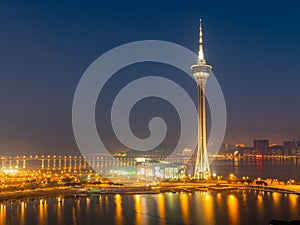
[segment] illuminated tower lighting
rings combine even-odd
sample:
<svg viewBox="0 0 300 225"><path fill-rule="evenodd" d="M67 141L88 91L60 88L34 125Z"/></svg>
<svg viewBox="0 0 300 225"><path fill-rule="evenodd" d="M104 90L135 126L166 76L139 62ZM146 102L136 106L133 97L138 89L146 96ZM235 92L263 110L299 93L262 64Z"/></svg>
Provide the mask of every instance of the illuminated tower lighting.
<svg viewBox="0 0 300 225"><path fill-rule="evenodd" d="M198 58L195 64L190 67L193 71L193 75L197 84L198 94L198 144L196 160L195 164L194 177L196 179L206 179L211 176L209 163L207 151L206 134L206 109L205 92L206 82L212 68L206 61L204 57L203 45L202 26L201 20L200 20L199 43L199 47Z"/></svg>

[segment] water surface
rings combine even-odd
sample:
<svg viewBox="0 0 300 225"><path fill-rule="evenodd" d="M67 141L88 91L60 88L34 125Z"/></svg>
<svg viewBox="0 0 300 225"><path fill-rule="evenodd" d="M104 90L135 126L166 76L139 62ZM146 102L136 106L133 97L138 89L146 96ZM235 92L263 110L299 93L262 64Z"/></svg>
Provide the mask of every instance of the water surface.
<svg viewBox="0 0 300 225"><path fill-rule="evenodd" d="M213 224L249 225L256 224L267 224L272 218L293 219L300 217L300 199L298 195L266 192L248 191L236 191L219 193L214 192L208 193L204 192L186 193L169 193L153 195L105 195L84 197L54 198L19 201L2 203L0 207L0 224L25 225L87 225L98 224L109 225L113 224L120 225L130 225L134 224L153 225L180 224L200 224L204 225Z"/></svg>

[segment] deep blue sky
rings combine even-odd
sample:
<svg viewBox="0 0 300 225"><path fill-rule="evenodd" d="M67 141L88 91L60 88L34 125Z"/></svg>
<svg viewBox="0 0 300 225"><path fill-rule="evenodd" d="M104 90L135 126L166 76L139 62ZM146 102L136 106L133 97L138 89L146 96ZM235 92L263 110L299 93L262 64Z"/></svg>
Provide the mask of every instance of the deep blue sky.
<svg viewBox="0 0 300 225"><path fill-rule="evenodd" d="M225 143L242 143L251 144L254 138L269 138L273 144L288 139L300 139L300 108L299 101L300 65L299 61L300 43L300 3L293 1L283 3L254 1L178 1L125 1L90 2L62 1L23 1L22 3L0 2L0 152L43 153L76 152L77 148L73 138L71 120L71 110L73 95L80 78L85 70L96 58L109 49L128 42L147 39L158 39L177 43L197 52L197 42L199 17L204 20L205 49L207 61L214 66L214 71L224 92L228 111L228 124Z"/></svg>

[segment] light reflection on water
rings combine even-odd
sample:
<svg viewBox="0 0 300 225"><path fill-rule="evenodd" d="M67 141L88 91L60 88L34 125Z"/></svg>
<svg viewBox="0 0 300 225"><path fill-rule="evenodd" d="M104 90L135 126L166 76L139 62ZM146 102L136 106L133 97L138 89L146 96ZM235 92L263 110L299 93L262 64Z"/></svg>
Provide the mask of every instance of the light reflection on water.
<svg viewBox="0 0 300 225"><path fill-rule="evenodd" d="M0 209L0 224L6 224L6 215L7 217L6 212L6 205L5 204L1 204Z"/></svg>
<svg viewBox="0 0 300 225"><path fill-rule="evenodd" d="M135 208L136 218L135 223L138 224L142 224L142 220L143 214L141 204L141 195L136 195L134 196Z"/></svg>
<svg viewBox="0 0 300 225"><path fill-rule="evenodd" d="M229 224L234 225L242 224L240 222L239 205L239 201L235 195L233 194L231 194L227 196L227 204L229 219Z"/></svg>
<svg viewBox="0 0 300 225"><path fill-rule="evenodd" d="M119 225L123 225L123 221L122 208L122 196L120 194L116 194L114 198L115 198L115 199L116 208L115 206L116 211L115 216L116 224Z"/></svg>
<svg viewBox="0 0 300 225"><path fill-rule="evenodd" d="M24 218L25 220L25 204L27 204L22 201L21 204L21 210L20 221L20 225L24 225L25 221Z"/></svg>
<svg viewBox="0 0 300 225"><path fill-rule="evenodd" d="M300 199L298 195L266 192L250 191L241 191L239 192L228 192L218 193L214 192L208 193L204 192L186 193L171 193L152 195L106 195L86 197L51 198L36 200L28 200L9 202L5 202L0 205L0 225L8 224L37 225L53 225L57 224L72 225L107 224L125 225L130 224L156 225L177 224L229 224L234 225L267 224L272 218L295 219L300 217Z"/></svg>
<svg viewBox="0 0 300 225"><path fill-rule="evenodd" d="M185 224L190 224L190 217L189 212L190 214L189 203L188 194L186 193L181 193L179 199L180 197L180 206L181 210L182 220Z"/></svg>
<svg viewBox="0 0 300 225"><path fill-rule="evenodd" d="M39 215L38 220L40 225L46 225L47 223L47 200L45 199L41 199L39 202Z"/></svg>
<svg viewBox="0 0 300 225"><path fill-rule="evenodd" d="M298 195L292 194L291 194L287 197L289 198L289 202L290 210L292 215L297 215L297 212L299 215L299 211L300 209L298 209L299 199L298 200Z"/></svg>
<svg viewBox="0 0 300 225"><path fill-rule="evenodd" d="M275 214L279 214L280 212L280 193L274 192L273 191L272 196L274 204L274 210Z"/></svg>
<svg viewBox="0 0 300 225"><path fill-rule="evenodd" d="M163 194L158 194L156 197L157 201L157 205L158 215L160 219L160 225L164 225L166 224L165 207L165 195ZM141 223L136 223L139 224Z"/></svg>

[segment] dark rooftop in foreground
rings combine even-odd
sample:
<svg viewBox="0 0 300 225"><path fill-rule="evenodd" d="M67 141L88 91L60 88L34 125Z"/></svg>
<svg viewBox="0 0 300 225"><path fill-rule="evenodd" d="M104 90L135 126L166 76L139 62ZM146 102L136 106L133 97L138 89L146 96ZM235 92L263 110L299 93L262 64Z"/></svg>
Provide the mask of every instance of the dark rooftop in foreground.
<svg viewBox="0 0 300 225"><path fill-rule="evenodd" d="M300 225L300 220L293 220L289 221L283 220L272 219L270 222L270 225Z"/></svg>

